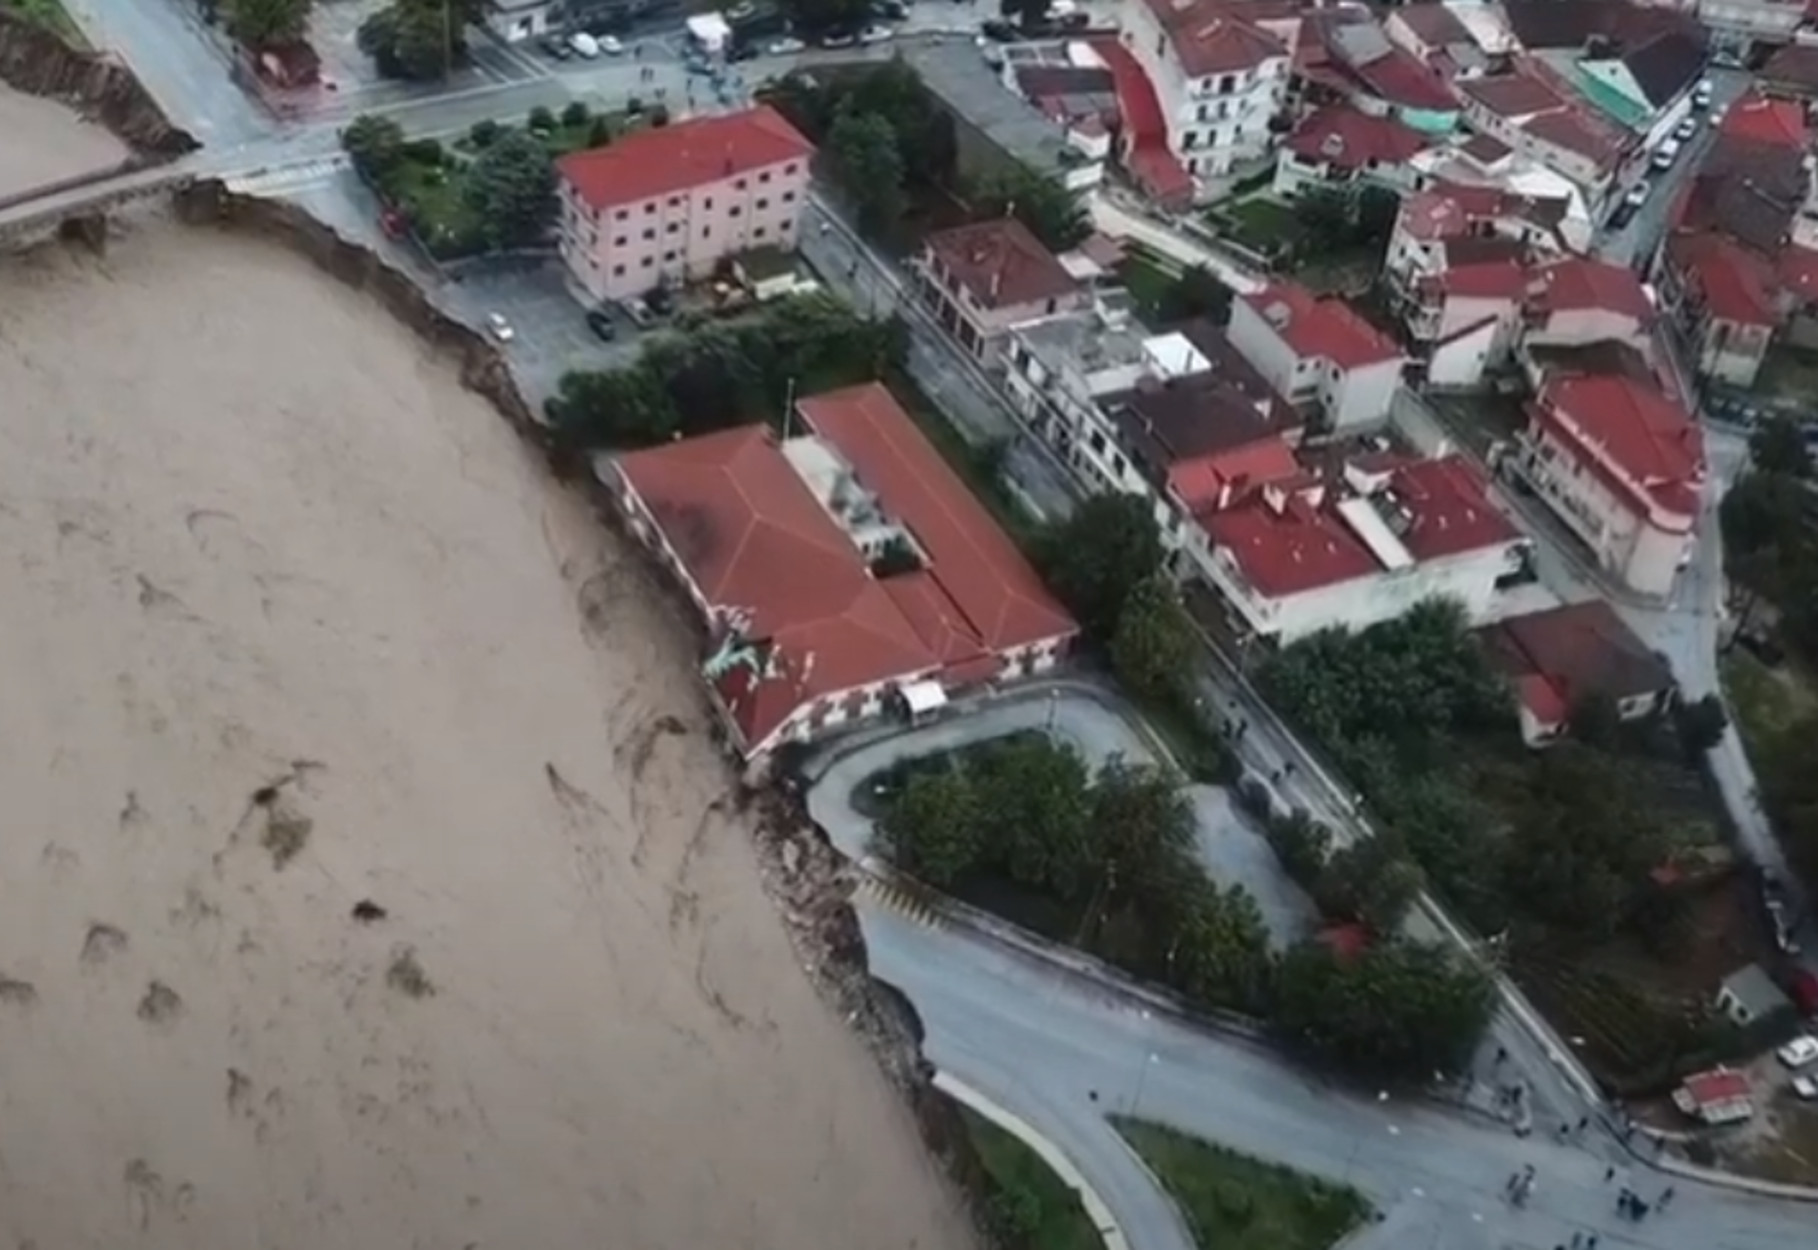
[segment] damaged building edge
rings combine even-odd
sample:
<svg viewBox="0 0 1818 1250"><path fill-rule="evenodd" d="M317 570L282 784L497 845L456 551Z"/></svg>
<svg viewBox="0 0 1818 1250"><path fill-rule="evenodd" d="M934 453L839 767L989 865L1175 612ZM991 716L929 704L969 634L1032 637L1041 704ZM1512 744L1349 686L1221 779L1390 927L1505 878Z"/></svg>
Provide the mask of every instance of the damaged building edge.
<svg viewBox="0 0 1818 1250"><path fill-rule="evenodd" d="M202 147L192 134L176 126L128 68L102 53L74 47L57 35L0 7L0 81L24 93L65 102L86 116L96 119L134 152L128 166L137 167L170 161Z"/></svg>
<svg viewBox="0 0 1818 1250"><path fill-rule="evenodd" d="M864 936L851 896L851 865L784 789L772 786L758 793L739 782L742 803L759 802L757 850L766 888L785 915L785 926L817 988L871 1046L887 1077L905 1093L925 1146L940 1160L969 1204L981 1229L991 1184L956 1104L933 1086L933 1069L921 1055L922 1031L912 1006L898 991L871 977ZM542 455L555 478L586 491L599 518L637 551L652 591L665 597L672 611L684 611L679 593L667 588L646 548L625 532L619 514L586 459L566 452L524 399L500 350L482 335L439 310L418 283L367 247L346 239L293 203L236 194L216 179L195 183L173 195L178 217L189 225L244 233L287 245L343 284L371 295L426 343L457 358L461 385L487 399L512 429ZM692 613L684 612L689 628L700 631Z"/></svg>

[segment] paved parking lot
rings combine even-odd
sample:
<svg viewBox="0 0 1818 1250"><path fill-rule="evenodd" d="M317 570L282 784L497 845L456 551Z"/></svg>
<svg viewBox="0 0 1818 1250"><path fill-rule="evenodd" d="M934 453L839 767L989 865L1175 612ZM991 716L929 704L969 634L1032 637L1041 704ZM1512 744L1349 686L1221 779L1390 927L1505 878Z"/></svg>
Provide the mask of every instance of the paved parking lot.
<svg viewBox="0 0 1818 1250"><path fill-rule="evenodd" d="M507 351L529 400L537 406L554 391L562 374L573 369L613 369L629 364L641 347L639 331L627 319L615 312L616 338L603 342L585 322L585 304L569 286L561 262L553 255L545 257L483 258L444 268L449 281L443 291L451 313L479 327L490 313L503 314L515 333Z"/></svg>

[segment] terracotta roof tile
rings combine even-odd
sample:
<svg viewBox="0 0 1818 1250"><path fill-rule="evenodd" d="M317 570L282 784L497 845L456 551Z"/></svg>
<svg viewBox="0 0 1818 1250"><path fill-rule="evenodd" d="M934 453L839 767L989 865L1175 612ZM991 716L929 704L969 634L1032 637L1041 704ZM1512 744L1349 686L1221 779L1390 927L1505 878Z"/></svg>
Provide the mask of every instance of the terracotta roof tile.
<svg viewBox="0 0 1818 1250"><path fill-rule="evenodd" d="M1077 282L1026 226L1013 217L1001 217L952 228L927 236L925 248L982 307L996 309L1069 296L1078 290Z"/></svg>
<svg viewBox="0 0 1818 1250"><path fill-rule="evenodd" d="M1677 233L1667 240L1667 258L1688 288L1691 299L1716 319L1752 326L1777 326L1780 319L1775 299L1775 275L1764 259L1721 234L1709 233Z"/></svg>
<svg viewBox="0 0 1818 1250"><path fill-rule="evenodd" d="M1145 0L1167 37L1175 56L1188 76L1197 77L1255 69L1269 59L1288 56L1288 48L1275 36L1243 19L1245 5L1224 0Z"/></svg>
<svg viewBox="0 0 1818 1250"><path fill-rule="evenodd" d="M1807 131L1803 110L1796 101L1764 98L1758 91L1750 91L1731 104L1720 125L1719 133L1724 139L1748 141L1795 149L1803 153L1807 145Z"/></svg>
<svg viewBox="0 0 1818 1250"><path fill-rule="evenodd" d="M590 206L599 209L648 200L791 160L806 160L814 154L814 146L771 106L762 105L739 113L705 117L634 131L606 146L569 154L557 162L558 172Z"/></svg>
<svg viewBox="0 0 1818 1250"><path fill-rule="evenodd" d="M1293 283L1277 282L1241 297L1299 357L1331 360L1340 370L1358 368L1401 357L1400 348L1386 335L1363 318L1340 297L1319 298L1305 288Z"/></svg>
<svg viewBox="0 0 1818 1250"><path fill-rule="evenodd" d="M1390 117L1373 117L1348 105L1329 105L1317 109L1300 122L1286 144L1297 155L1310 162L1322 162L1353 170L1369 169L1373 164L1389 166L1404 164L1431 144L1427 136Z"/></svg>
<svg viewBox="0 0 1818 1250"><path fill-rule="evenodd" d="M1537 268L1529 288L1531 300L1537 311L1544 313L1599 309L1629 316L1642 323L1651 321L1655 312L1654 306L1640 280L1630 268L1587 257L1571 257Z"/></svg>
<svg viewBox="0 0 1818 1250"><path fill-rule="evenodd" d="M1542 422L1558 433L1587 466L1620 469L1605 481L1629 498L1639 513L1666 513L1689 529L1698 513L1700 485L1704 474L1703 432L1683 408L1656 390L1625 377L1583 375L1553 378L1546 383L1535 405Z"/></svg>

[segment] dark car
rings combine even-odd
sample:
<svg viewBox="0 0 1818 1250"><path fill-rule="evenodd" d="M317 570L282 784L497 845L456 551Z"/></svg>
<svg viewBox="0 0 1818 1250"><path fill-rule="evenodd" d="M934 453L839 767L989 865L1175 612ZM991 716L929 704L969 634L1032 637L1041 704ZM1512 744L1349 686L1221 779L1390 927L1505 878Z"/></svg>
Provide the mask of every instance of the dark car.
<svg viewBox="0 0 1818 1250"><path fill-rule="evenodd" d="M1009 42L1017 40L1020 36L1018 28L1010 22L999 19L989 19L980 24L980 31L988 39L999 42Z"/></svg>
<svg viewBox="0 0 1818 1250"><path fill-rule="evenodd" d="M616 325L608 313L603 310L594 310L587 313L585 319L591 331L602 341L611 341L616 338Z"/></svg>
<svg viewBox="0 0 1818 1250"><path fill-rule="evenodd" d="M668 316L674 309L674 294L669 287L660 285L653 288L644 296L644 300L649 309L658 316Z"/></svg>
<svg viewBox="0 0 1818 1250"><path fill-rule="evenodd" d="M1624 199L1617 207L1607 220L1607 228L1612 231L1619 231L1627 227L1633 220L1637 214L1636 206Z"/></svg>
<svg viewBox="0 0 1818 1250"><path fill-rule="evenodd" d="M558 33L551 33L543 36L539 41L539 45L546 55L558 60L568 60L573 54L573 50L566 37Z"/></svg>

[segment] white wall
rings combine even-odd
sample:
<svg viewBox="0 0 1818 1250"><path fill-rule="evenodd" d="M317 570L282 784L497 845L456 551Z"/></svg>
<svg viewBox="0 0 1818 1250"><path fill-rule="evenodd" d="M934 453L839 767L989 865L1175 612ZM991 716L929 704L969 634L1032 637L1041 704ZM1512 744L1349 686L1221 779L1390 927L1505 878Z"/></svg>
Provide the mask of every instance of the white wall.
<svg viewBox="0 0 1818 1250"><path fill-rule="evenodd" d="M1227 340L1269 383L1278 393L1291 397L1297 386L1304 390L1305 382L1297 376L1297 358L1273 327L1243 298L1232 300L1230 321L1227 330Z"/></svg>
<svg viewBox="0 0 1818 1250"><path fill-rule="evenodd" d="M1322 398L1335 430L1343 430L1378 422L1386 418L1396 390L1400 383L1404 361L1398 356L1382 362L1346 371L1331 370L1325 385L1321 387Z"/></svg>
<svg viewBox="0 0 1818 1250"><path fill-rule="evenodd" d="M1493 319L1484 321L1477 329L1435 346L1428 363L1427 375L1429 384L1436 387L1473 387L1480 383L1495 354L1502 328L1501 323Z"/></svg>
<svg viewBox="0 0 1818 1250"><path fill-rule="evenodd" d="M1530 479L1557 516L1593 550L1601 565L1638 593L1659 596L1670 592L1678 570L1694 538L1688 517L1684 532L1667 529L1635 511L1631 499L1606 486L1601 476L1580 462L1573 452L1546 432L1537 437L1528 464Z"/></svg>
<svg viewBox="0 0 1818 1250"><path fill-rule="evenodd" d="M1599 308L1565 310L1553 313L1544 324L1532 327L1523 338L1529 345L1583 345L1606 340L1625 342L1645 352L1649 347L1649 337L1637 320L1629 315Z"/></svg>

